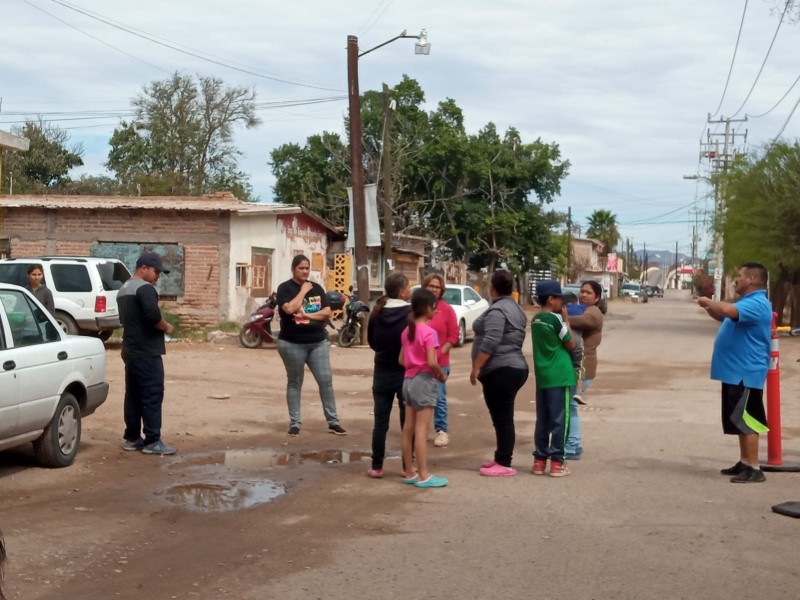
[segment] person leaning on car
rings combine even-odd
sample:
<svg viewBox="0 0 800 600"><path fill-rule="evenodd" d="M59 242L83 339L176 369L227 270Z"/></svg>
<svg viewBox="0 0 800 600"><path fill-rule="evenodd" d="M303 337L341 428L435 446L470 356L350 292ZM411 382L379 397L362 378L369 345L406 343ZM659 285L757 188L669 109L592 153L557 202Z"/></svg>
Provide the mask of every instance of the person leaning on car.
<svg viewBox="0 0 800 600"><path fill-rule="evenodd" d="M162 273L169 273L164 267L158 254L146 252L138 258L133 276L120 287L117 297L120 319L123 329L122 356L125 367L125 384L124 413L125 427L123 448L127 451L141 451L146 454L167 455L176 453L176 449L165 445L161 439L162 408L164 393L164 372L162 356L165 352L165 334L173 333L173 326L164 319L159 308L159 296L154 286Z"/></svg>

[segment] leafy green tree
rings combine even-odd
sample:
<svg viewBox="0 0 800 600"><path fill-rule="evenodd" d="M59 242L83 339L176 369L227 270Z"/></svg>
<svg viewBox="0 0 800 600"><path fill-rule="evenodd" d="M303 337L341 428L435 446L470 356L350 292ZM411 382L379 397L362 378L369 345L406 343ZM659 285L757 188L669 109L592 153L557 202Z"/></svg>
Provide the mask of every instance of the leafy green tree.
<svg viewBox="0 0 800 600"><path fill-rule="evenodd" d="M28 138L31 146L27 152L3 152L3 177L2 188L9 192L11 183L13 177L13 193L18 194L62 193L70 180L68 173L72 168L83 165L83 146L78 143L69 145L69 134L58 126L40 120L27 120L23 126L12 128L12 132L16 135Z"/></svg>
<svg viewBox="0 0 800 600"><path fill-rule="evenodd" d="M346 188L349 184L349 151L337 134L328 132L308 137L304 147L293 143L282 145L271 152L271 167L276 180L274 192L279 202L301 205L337 225L347 224L348 204Z"/></svg>
<svg viewBox="0 0 800 600"><path fill-rule="evenodd" d="M781 323L786 315L793 327L800 326L800 230L797 226L800 221L800 143L780 142L756 152L748 160L738 162L732 169L718 178L718 185L724 196L726 209L724 215L716 224L723 237L723 248L726 264L730 271L747 262L762 262L771 272L771 298Z"/></svg>
<svg viewBox="0 0 800 600"><path fill-rule="evenodd" d="M132 120L123 122L114 130L110 142L111 147L106 164L128 193L184 195L193 195L232 189L241 199L252 200L252 191L247 175L238 169L238 158L242 155L233 142L233 131L236 126L255 127L260 122L255 113L255 91L242 87L226 87L220 79L201 76L195 78L176 73L171 78L144 86L143 93L131 100L136 112Z"/></svg>
<svg viewBox="0 0 800 600"><path fill-rule="evenodd" d="M381 161L387 161L391 169L394 199L393 223L395 232L429 236L446 242L444 257L464 260L474 268L493 268L503 261L513 268L524 269L533 255L545 260L552 249L548 233L553 220L541 210L543 204L552 201L560 191L560 183L566 175L570 163L561 160L559 146L537 140L524 144L518 131L510 127L502 136L491 122L474 135L466 134L463 113L452 98L440 102L435 110L427 113L421 107L426 97L417 82L405 76L389 93L396 103L391 131L391 156L381 156L385 121L383 93L369 91L362 95L362 113L365 178L367 182L379 182ZM275 149L271 155L271 165L276 178L275 194L278 201L297 203L315 210L339 226L346 223L346 187L349 183L349 150L335 134L309 137L305 145L288 144Z"/></svg>
<svg viewBox="0 0 800 600"><path fill-rule="evenodd" d="M604 255L614 251L620 240L620 234L618 229L617 218L610 210L600 209L596 209L588 218L588 227L586 232L586 236L601 241L604 245Z"/></svg>

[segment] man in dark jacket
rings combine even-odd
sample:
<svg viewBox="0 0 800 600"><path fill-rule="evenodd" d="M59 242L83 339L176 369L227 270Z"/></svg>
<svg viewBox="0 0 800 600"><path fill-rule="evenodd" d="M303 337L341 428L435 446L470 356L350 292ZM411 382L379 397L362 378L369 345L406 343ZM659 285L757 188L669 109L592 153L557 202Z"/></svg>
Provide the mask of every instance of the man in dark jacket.
<svg viewBox="0 0 800 600"><path fill-rule="evenodd" d="M175 454L177 450L164 444L161 438L162 406L164 394L164 372L162 356L165 352L165 335L172 334L173 326L163 319L159 306L159 296L154 286L162 273L168 273L157 254L147 251L138 258L134 275L120 287L117 297L120 318L123 329L122 356L125 366L125 384L124 413L125 427L123 448L127 451L141 451L146 454L163 455Z"/></svg>

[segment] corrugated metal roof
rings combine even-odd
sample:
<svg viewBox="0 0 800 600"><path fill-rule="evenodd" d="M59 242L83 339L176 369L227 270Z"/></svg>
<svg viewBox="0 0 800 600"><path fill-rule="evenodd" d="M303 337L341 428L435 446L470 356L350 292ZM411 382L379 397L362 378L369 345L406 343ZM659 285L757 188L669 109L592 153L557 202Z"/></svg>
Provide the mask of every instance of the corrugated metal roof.
<svg viewBox="0 0 800 600"><path fill-rule="evenodd" d="M228 191L200 196L101 196L77 195L10 195L0 196L0 207L11 208L70 209L96 210L101 209L149 209L179 211L232 212L243 216L263 214L305 214L333 232L339 233L338 229L321 217L306 209L296 205L276 203L272 204L252 203L241 201Z"/></svg>
<svg viewBox="0 0 800 600"><path fill-rule="evenodd" d="M0 196L0 205L9 208L78 209L152 209L175 210L216 211L237 211L249 204L241 201L228 192L210 195L196 196L99 196L77 195L12 195Z"/></svg>

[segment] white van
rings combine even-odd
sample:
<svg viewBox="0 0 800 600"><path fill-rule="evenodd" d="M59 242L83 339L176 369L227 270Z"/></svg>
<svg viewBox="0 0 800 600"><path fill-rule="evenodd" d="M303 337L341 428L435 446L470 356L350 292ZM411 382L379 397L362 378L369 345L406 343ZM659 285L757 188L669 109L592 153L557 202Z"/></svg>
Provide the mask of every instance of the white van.
<svg viewBox="0 0 800 600"><path fill-rule="evenodd" d="M51 256L53 257L13 258L0 260L0 282L27 286L27 270L32 264L43 267L44 283L53 294L56 319L64 332L73 335L94 335L105 341L110 338L114 330L120 327L116 296L120 286L132 276L122 262L112 258Z"/></svg>

